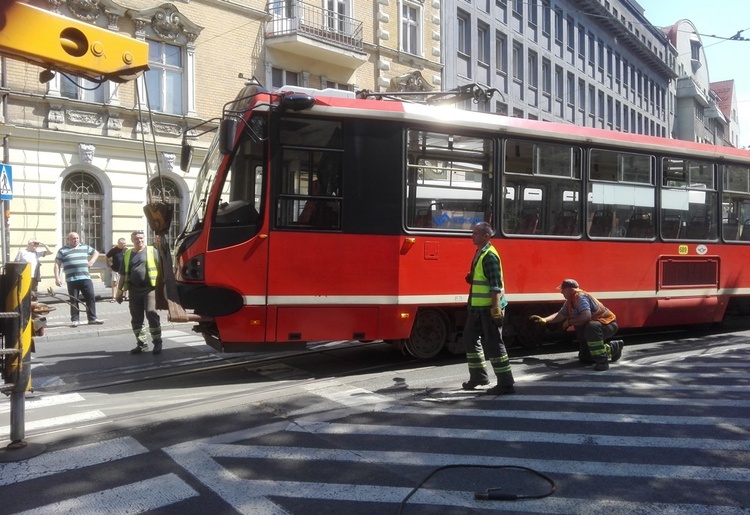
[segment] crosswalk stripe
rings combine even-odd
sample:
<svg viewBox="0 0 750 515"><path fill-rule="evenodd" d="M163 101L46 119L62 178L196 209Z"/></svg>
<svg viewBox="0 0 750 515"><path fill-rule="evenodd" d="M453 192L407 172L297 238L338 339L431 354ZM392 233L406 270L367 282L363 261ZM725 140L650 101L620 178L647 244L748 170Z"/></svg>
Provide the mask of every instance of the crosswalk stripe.
<svg viewBox="0 0 750 515"><path fill-rule="evenodd" d="M149 451L132 437L123 437L100 442L93 443L52 452L48 452L21 462L0 463L0 486L12 484L90 466L134 456L148 452Z"/></svg>
<svg viewBox="0 0 750 515"><path fill-rule="evenodd" d="M45 395L41 397L28 397L28 393L25 401L25 409L30 410L49 407L83 401L84 399L79 393L71 393L69 394L49 395ZM0 405L0 413L8 413L10 410L10 403L6 404Z"/></svg>
<svg viewBox="0 0 750 515"><path fill-rule="evenodd" d="M86 423L106 418L105 414L98 410L94 410L73 414L56 417L52 417L34 421L26 421L24 425L26 433L64 426ZM0 440L9 438L10 432L0 432Z"/></svg>
<svg viewBox="0 0 750 515"><path fill-rule="evenodd" d="M197 492L175 474L168 474L94 493L85 495L19 513L15 515L48 515L52 513L105 513L112 515L140 513L160 508L198 496Z"/></svg>
<svg viewBox="0 0 750 515"><path fill-rule="evenodd" d="M750 468L733 468L634 463L624 463L539 459L526 459L515 457L447 454L353 449L342 450L338 449L296 447L288 446L254 446L225 444L207 445L201 445L202 451L214 458L260 459L269 460L354 462L364 464L384 464L437 467L459 463L476 466L509 465L525 467L551 474L630 477L635 478L666 478L686 480L700 480L746 482L750 476Z"/></svg>
<svg viewBox="0 0 750 515"><path fill-rule="evenodd" d="M696 425L709 425L741 430L742 428L750 426L750 419L746 418L652 415L616 413L574 412L519 410L495 410L456 408L449 410L429 408L429 416L471 417L507 418L538 420L548 420L594 422L679 425L683 426ZM425 408L396 405L381 410L393 414L415 415L424 416L426 412Z"/></svg>
<svg viewBox="0 0 750 515"><path fill-rule="evenodd" d="M598 405L614 404L619 405L648 406L676 406L683 407L687 405L698 407L722 407L745 408L750 407L750 400L729 399L717 398L700 398L692 397L688 399L678 398L671 398L623 396L588 395L582 396L572 395L549 395L540 393L539 395L526 395L518 394L502 397L502 404L527 403L531 401L550 403L574 403ZM477 397L478 392L467 392L459 390L455 392L448 392L441 397L435 395L422 399L426 401L441 402L448 400L455 400L455 395ZM494 397L485 395L480 401L494 403ZM585 383L589 390L597 387L591 383ZM517 392L522 391L523 385L517 388Z"/></svg>
<svg viewBox="0 0 750 515"><path fill-rule="evenodd" d="M283 481L273 479L263 480L245 480L221 467L212 457L247 457L248 451L256 451L258 457L271 456L275 459L300 459L305 454L294 454L299 449L287 447L209 446L183 443L165 450L177 463L192 473L199 481L219 495L240 513L256 515L274 515L288 513L269 498L284 498L334 500L367 503L399 504L410 491L410 487ZM434 490L424 488L417 491L409 501L409 505L452 506L483 510L499 510L505 508L534 513L565 513L592 514L615 510L628 513L693 514L705 515L714 514L727 515L737 513L737 507L694 504L645 503L587 499L567 498L557 495L537 501L529 500L511 504L474 500L472 492L464 491ZM315 449L300 450L320 459L320 453L326 453L328 458L334 453L349 461L360 461L363 456L378 464L387 462L379 458L394 455L394 463L413 463L421 455L410 452L402 453ZM447 464L455 464L457 459L464 460L465 456L443 455ZM607 475L612 475L611 463L595 464ZM561 474L570 474L570 462L559 462ZM548 465L555 462L545 460L525 460L521 463ZM498 458L480 456L475 459L497 462ZM737 472L746 476L748 470ZM638 470L636 465L624 464Z"/></svg>
<svg viewBox="0 0 750 515"><path fill-rule="evenodd" d="M385 426L362 424L337 424L322 422L307 424L297 421L294 430L310 432L316 434L345 434L432 438L447 438L520 443L529 442L593 446L607 446L644 448L648 447L738 451L750 451L750 441L665 437L637 437L583 434L568 434L556 432L540 432L475 429L471 430L437 427L405 426Z"/></svg>

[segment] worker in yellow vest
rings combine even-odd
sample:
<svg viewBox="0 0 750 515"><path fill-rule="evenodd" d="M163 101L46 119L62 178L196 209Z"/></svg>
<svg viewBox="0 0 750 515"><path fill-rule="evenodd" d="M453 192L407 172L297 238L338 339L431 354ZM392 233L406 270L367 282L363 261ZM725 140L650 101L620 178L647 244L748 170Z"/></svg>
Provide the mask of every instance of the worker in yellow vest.
<svg viewBox="0 0 750 515"><path fill-rule="evenodd" d="M147 335L150 333L153 344L153 355L161 354L162 346L162 335L159 315L156 309L156 301L155 288L157 283L158 265L158 257L154 248L146 245L144 231L135 231L130 235L134 248L126 250L120 268L120 278L115 298L118 303L122 303L124 291L129 291L129 309L131 317L131 326L136 339L136 347L131 350L131 354L138 354L148 350ZM148 325L148 333L144 326L144 312Z"/></svg>
<svg viewBox="0 0 750 515"><path fill-rule="evenodd" d="M546 317L531 315L530 322L538 324L544 324L562 322L564 331L571 326L575 328L581 347L579 354L579 360L583 362L593 362L595 371L604 371L609 369L609 361L616 362L622 356L623 340L613 340L607 343L604 342L614 336L618 329L615 314L607 308L592 295L579 288L578 282L573 279L565 279L558 288L565 299L565 303L557 313Z"/></svg>
<svg viewBox="0 0 750 515"><path fill-rule="evenodd" d="M508 355L502 339L502 323L507 302L504 295L504 287L501 262L498 253L490 241L495 232L488 222L479 222L472 231L472 241L476 248L470 271L465 280L471 285L467 309L468 313L467 321L463 332L463 341L466 352L470 378L461 385L464 390L473 390L480 386L488 385L490 381L486 368L485 357L489 359L498 381L497 385L487 390L487 394L502 395L515 393L514 382Z"/></svg>

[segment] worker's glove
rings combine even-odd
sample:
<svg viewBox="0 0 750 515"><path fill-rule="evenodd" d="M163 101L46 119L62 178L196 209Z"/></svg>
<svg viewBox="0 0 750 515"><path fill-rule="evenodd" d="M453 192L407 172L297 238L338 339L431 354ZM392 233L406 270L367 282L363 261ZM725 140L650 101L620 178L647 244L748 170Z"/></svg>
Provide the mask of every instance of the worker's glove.
<svg viewBox="0 0 750 515"><path fill-rule="evenodd" d="M467 273L466 277L465 275L465 280L468 284L472 284L472 275L471 273Z"/></svg>
<svg viewBox="0 0 750 515"><path fill-rule="evenodd" d="M534 324L544 325L546 324L546 320L542 317L537 315L532 315L529 317L529 321Z"/></svg>
<svg viewBox="0 0 750 515"><path fill-rule="evenodd" d="M121 291L117 291L115 298L116 302L120 305L123 301L123 292Z"/></svg>
<svg viewBox="0 0 750 515"><path fill-rule="evenodd" d="M491 308L491 316L494 323L497 327L503 327L504 317L502 310L499 306L495 308Z"/></svg>

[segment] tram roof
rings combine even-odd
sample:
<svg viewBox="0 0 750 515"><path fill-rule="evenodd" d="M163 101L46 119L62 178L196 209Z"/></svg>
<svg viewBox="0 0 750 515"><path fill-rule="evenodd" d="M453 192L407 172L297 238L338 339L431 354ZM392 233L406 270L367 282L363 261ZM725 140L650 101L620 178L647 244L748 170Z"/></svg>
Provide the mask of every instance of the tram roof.
<svg viewBox="0 0 750 515"><path fill-rule="evenodd" d="M515 137L525 137L548 140L563 143L617 147L642 152L687 154L694 157L715 160L725 159L750 163L750 151L732 147L712 145L680 140L553 122L524 119L466 110L453 107L428 105L387 99L363 99L315 95L316 105L309 111L344 117L357 117L381 119L395 119L432 126L436 129L459 129L471 132L482 131Z"/></svg>

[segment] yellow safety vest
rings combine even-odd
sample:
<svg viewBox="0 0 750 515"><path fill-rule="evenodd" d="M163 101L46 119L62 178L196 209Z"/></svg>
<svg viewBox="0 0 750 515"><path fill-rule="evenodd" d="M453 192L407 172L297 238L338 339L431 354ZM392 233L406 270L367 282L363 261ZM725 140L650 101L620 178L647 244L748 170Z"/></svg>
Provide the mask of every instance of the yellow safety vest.
<svg viewBox="0 0 750 515"><path fill-rule="evenodd" d="M157 266L155 257L152 249L147 246L144 249L147 259L147 277L152 288L156 286L157 273ZM125 291L129 289L129 280L130 258L132 253L132 249L126 249L124 259L125 269L124 282L122 290ZM149 250L152 250L150 253Z"/></svg>
<svg viewBox="0 0 750 515"><path fill-rule="evenodd" d="M579 289L576 292L575 296L568 305L568 318L572 317L572 308L577 305L578 296L582 293L589 297L596 308L591 310L591 320L599 322L604 325L608 325L616 320L615 314L607 308L591 294Z"/></svg>
<svg viewBox="0 0 750 515"><path fill-rule="evenodd" d="M483 252L477 260L472 273L470 304L473 307L490 307L492 304L492 293L489 282L484 273L483 266L483 261L487 253L493 253L498 259L500 270L500 277L501 285L503 282L503 272L501 260L494 246L490 245L488 249ZM508 303L501 291L499 307L504 308Z"/></svg>

